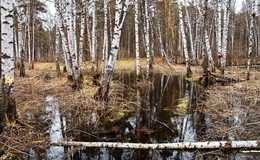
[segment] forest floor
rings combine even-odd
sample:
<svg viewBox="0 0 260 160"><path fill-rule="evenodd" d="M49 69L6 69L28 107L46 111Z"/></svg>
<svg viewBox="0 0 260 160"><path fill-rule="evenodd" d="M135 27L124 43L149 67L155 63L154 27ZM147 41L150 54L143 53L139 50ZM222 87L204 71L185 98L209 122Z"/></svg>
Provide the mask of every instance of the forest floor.
<svg viewBox="0 0 260 160"><path fill-rule="evenodd" d="M109 103L94 101L93 96L99 87L93 84L90 72L85 71L91 67L90 63L85 64L84 80L83 85L81 90L74 90L71 86L72 84L67 81L66 73L62 73L62 76L57 77L54 63L35 63L35 69L31 70L26 70L27 77L23 78L16 78L14 91L13 91L16 101L19 120L19 124L9 125L0 136L0 152L19 154L26 156L33 156L27 151L32 148L36 150L45 150L49 144L49 139L47 131L50 122L41 118L46 113L45 108L47 104L45 98L50 95L58 99L63 102L60 107L61 113L77 112L74 116L84 115L86 123L91 124L90 118L92 113L96 111L102 111L103 115L96 121L94 125L105 120L115 120L119 118L121 112L126 113L135 110L134 102L127 102L117 98L115 90L119 87L114 81L111 86L111 98ZM200 110L213 118L211 133L220 133L215 135L214 139L224 139L228 134L232 134L237 139L259 139L260 133L260 69L252 69L252 80L220 87L220 85L209 87L206 91L206 100ZM185 74L186 70L185 65L173 65L174 71L173 71L159 59L157 58L153 67L154 71L166 74ZM116 72L129 72L135 70L135 61L133 59L119 61L116 66ZM246 68L229 67L226 75L238 78L246 78ZM202 69L198 66L191 66L194 73L194 77L202 75ZM145 67L145 59L141 59L141 65ZM237 117L242 117L243 121L236 121ZM232 127L231 123L235 123L238 127ZM79 111L78 108L85 108ZM17 70L15 75L19 75ZM73 130L73 127L69 129Z"/></svg>

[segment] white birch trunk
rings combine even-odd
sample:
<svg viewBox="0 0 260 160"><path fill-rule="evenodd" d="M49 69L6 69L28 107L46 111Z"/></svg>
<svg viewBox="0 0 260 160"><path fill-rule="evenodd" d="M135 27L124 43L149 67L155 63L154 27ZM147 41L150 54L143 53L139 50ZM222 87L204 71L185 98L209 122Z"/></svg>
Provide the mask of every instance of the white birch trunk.
<svg viewBox="0 0 260 160"><path fill-rule="evenodd" d="M211 72L215 72L215 68L213 59L212 54L211 48L209 40L208 33L207 29L205 29L205 34L206 48L208 56L209 63L209 67Z"/></svg>
<svg viewBox="0 0 260 160"><path fill-rule="evenodd" d="M109 0L104 0L104 40L103 49L102 64L102 71L106 70L105 69L106 63L107 65L108 53L108 6Z"/></svg>
<svg viewBox="0 0 260 160"><path fill-rule="evenodd" d="M96 7L95 0L92 0L92 44L90 45L92 45L91 49L92 47L91 54L92 70L93 73L95 71L96 57Z"/></svg>
<svg viewBox="0 0 260 160"><path fill-rule="evenodd" d="M259 141L255 140L251 140L253 141L216 141L196 142L190 142L170 143L163 143L153 144L133 143L123 143L117 142L119 143L113 142L83 142L63 141L57 141L52 143L52 145L63 146L70 146L85 147L94 148L92 147L99 148L113 148L134 149L233 149L250 148L259 149L260 147Z"/></svg>
<svg viewBox="0 0 260 160"><path fill-rule="evenodd" d="M221 33L222 25L221 19L222 15L221 12L222 0L220 0L218 1L217 12L218 15L217 20L217 24L216 28L217 28L216 36L217 48L217 53L219 66L221 64L222 58L223 56L221 48L222 44L222 37L221 35L222 31Z"/></svg>
<svg viewBox="0 0 260 160"><path fill-rule="evenodd" d="M191 53L193 61L196 62L196 55L194 49L193 37L192 33L192 29L191 25L190 18L187 7L187 3L185 2L188 0L184 0L185 4L185 9L187 17L189 31L190 41Z"/></svg>
<svg viewBox="0 0 260 160"><path fill-rule="evenodd" d="M227 45L228 31L229 27L229 23L230 7L230 0L225 0L224 16L224 23L222 41L222 56L223 54L221 61L221 71L223 75L224 73L224 71L226 67L226 59Z"/></svg>
<svg viewBox="0 0 260 160"><path fill-rule="evenodd" d="M28 20L27 30L29 39L28 40L28 51L27 49L28 53L28 60L30 66L31 63L31 51L30 47L31 49L30 38L30 32L29 19Z"/></svg>
<svg viewBox="0 0 260 160"><path fill-rule="evenodd" d="M144 29L145 39L145 49L147 62L146 71L146 79L150 78L149 77L150 71L151 62L150 49L150 32L149 17L149 11L148 0L145 0L145 25Z"/></svg>
<svg viewBox="0 0 260 160"><path fill-rule="evenodd" d="M253 44L253 40L254 26L255 10L255 0L253 0L252 5L252 10L250 23L250 27L249 42L248 56L247 71L247 80L251 79L250 78L250 70L252 58Z"/></svg>
<svg viewBox="0 0 260 160"><path fill-rule="evenodd" d="M78 64L78 54L77 47L76 30L76 4L75 0L72 0L71 3L72 12L71 13L71 26L70 24L71 30L70 28L71 34L70 33L71 37L71 43L70 41L71 46L71 50L70 50L72 62L74 77L74 81L78 84L80 79L80 76Z"/></svg>
<svg viewBox="0 0 260 160"><path fill-rule="evenodd" d="M31 51L32 57L32 63L31 68L34 69L35 54L34 52L35 48L35 28L34 24L35 26L34 22L35 24L34 15L32 21L33 21L32 28L32 47L31 45L32 49L32 53Z"/></svg>
<svg viewBox="0 0 260 160"><path fill-rule="evenodd" d="M108 63L106 67L106 73L111 72L113 72L119 48L119 45L121 37L121 31L124 21L126 14L126 13L128 6L129 0L126 0L125 5L122 4L122 0L116 0L116 7L115 20L115 24L113 38L111 45L112 51L111 49L111 53L109 57ZM121 21L121 17L123 17L122 19Z"/></svg>
<svg viewBox="0 0 260 160"><path fill-rule="evenodd" d="M23 29L24 18L21 10L18 6L21 4L18 2L16 2L17 4L18 21L18 44L17 43L18 47L17 52L18 53L18 57L17 57L18 59L21 58L21 53L22 49L24 52L24 45L23 34L25 31Z"/></svg>
<svg viewBox="0 0 260 160"><path fill-rule="evenodd" d="M196 25L196 30L195 45L195 50L196 58L198 58L201 52L201 44L202 44L201 42L202 38L201 40L202 36L201 34L202 30L202 13L200 5L201 4L197 1L199 0L195 0L194 3L197 9L196 18L197 18Z"/></svg>
<svg viewBox="0 0 260 160"><path fill-rule="evenodd" d="M208 32L206 28L202 29L204 30L205 40L204 38L206 50L208 56L209 66L211 72L215 72L215 68L213 58L210 44L209 39ZM199 17L200 21L202 19L204 15L203 14L200 6L198 4L198 9ZM207 12L205 11L204 11L205 13L204 14ZM205 3L204 6L205 8Z"/></svg>
<svg viewBox="0 0 260 160"><path fill-rule="evenodd" d="M56 15L56 27L55 34L56 32L55 47L55 56L56 66L56 70L58 77L61 73L60 72L59 55L60 44L59 42L60 38L59 27L57 17Z"/></svg>
<svg viewBox="0 0 260 160"><path fill-rule="evenodd" d="M157 27L158 36L159 44L160 52L162 57L164 58L166 56L166 52L164 48L161 34L161 29L158 19L156 19Z"/></svg>
<svg viewBox="0 0 260 160"><path fill-rule="evenodd" d="M178 7L179 5L179 18L180 24L182 35L183 48L184 50L185 61L187 73L187 75L190 75L192 73L190 67L189 56L187 46L187 42L186 38L184 25L183 20L182 11L182 7L179 3Z"/></svg>
<svg viewBox="0 0 260 160"><path fill-rule="evenodd" d="M87 4L85 8L86 10L86 24L85 28L86 26L87 36L87 41L89 49L90 55L92 52L92 42L91 38L90 25L89 16L90 12L89 9L89 5L91 5L91 2L88 1L88 6Z"/></svg>
<svg viewBox="0 0 260 160"><path fill-rule="evenodd" d="M116 61L119 49L120 41L121 37L121 33L123 25L126 15L129 3L129 0L126 0L124 4L123 5L122 0L116 0L115 22L113 37L111 44L111 50L108 62L105 69L105 79L102 84L97 93L95 96L96 99L99 99L107 101L108 99L109 90L111 81L112 81L113 74Z"/></svg>
<svg viewBox="0 0 260 160"><path fill-rule="evenodd" d="M68 38L65 33L66 33L65 29L64 24L62 21L63 17L62 18L62 13L60 7L59 0L55 0L55 6L57 14L56 13L58 25L62 40L62 45L65 52L64 54L66 67L69 77L72 77L73 75L73 73L71 61L70 50L69 45ZM67 28L69 28L68 26Z"/></svg>
<svg viewBox="0 0 260 160"><path fill-rule="evenodd" d="M110 37L110 42L112 42L113 37L113 33L112 22L112 18L111 7L108 7L108 11L109 25L109 30L110 34L109 39Z"/></svg>
<svg viewBox="0 0 260 160"><path fill-rule="evenodd" d="M140 55L139 46L140 48L139 43L139 0L135 0L135 44L136 60L136 74L138 78L140 75Z"/></svg>
<svg viewBox="0 0 260 160"><path fill-rule="evenodd" d="M2 62L1 65L2 72L2 76L5 76L6 81L10 84L12 84L14 81L14 57L13 38L13 2L9 0L1 0L1 40L2 38L1 47L2 51L1 52L1 58Z"/></svg>
<svg viewBox="0 0 260 160"><path fill-rule="evenodd" d="M83 46L84 42L85 26L85 20L86 16L85 18L86 12L85 14L86 8L85 9L86 5L86 2L87 4L86 0L82 0L82 4L81 17L80 34L79 45L79 54L78 58L79 57L78 61L79 65L78 63L79 67L79 71L81 74L83 62Z"/></svg>

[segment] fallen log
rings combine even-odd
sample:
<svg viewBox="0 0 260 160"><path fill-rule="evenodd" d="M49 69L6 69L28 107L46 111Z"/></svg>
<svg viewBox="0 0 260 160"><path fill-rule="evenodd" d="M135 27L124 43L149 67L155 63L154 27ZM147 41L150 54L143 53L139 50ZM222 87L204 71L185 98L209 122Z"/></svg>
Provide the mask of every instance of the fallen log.
<svg viewBox="0 0 260 160"><path fill-rule="evenodd" d="M230 77L221 75L215 75L214 73L213 77L215 77L217 83L218 82L224 82L233 83L244 82L245 80L246 79L242 79Z"/></svg>
<svg viewBox="0 0 260 160"><path fill-rule="evenodd" d="M190 142L170 143L149 144L139 143L127 143L107 142L85 142L65 141L57 141L52 143L52 145L59 146L74 146L79 147L100 148L111 148L132 149L240 149L244 148L251 149L260 149L260 141L256 140L253 140L249 141L217 141L197 142Z"/></svg>

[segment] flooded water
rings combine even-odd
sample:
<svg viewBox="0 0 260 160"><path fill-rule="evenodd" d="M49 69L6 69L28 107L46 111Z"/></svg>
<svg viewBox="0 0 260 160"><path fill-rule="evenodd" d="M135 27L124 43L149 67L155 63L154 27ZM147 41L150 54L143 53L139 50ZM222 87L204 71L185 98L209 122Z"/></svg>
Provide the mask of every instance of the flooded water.
<svg viewBox="0 0 260 160"><path fill-rule="evenodd" d="M145 143L166 143L190 141L200 141L203 136L211 129L208 127L211 121L210 117L202 114L196 110L203 95L203 88L195 84L185 80L185 76L170 76L162 74L152 74L150 84L143 88L136 87L135 82L136 77L134 73L125 73L120 75L115 76L115 82L123 84L121 95L123 99L136 101L137 106L135 111L129 114L125 115L120 119L106 124L99 128L89 130L86 124L77 123L78 129L82 131L75 135L66 134L66 126L72 124L67 124L66 118L61 116L58 102L54 97L48 96L45 101L49 104L46 109L48 114L47 118L52 122L49 130L50 138L50 142L66 139L68 137L74 137L75 140L88 142L95 141L120 142ZM60 147L52 146L48 150L45 159L70 159L74 160L78 159L105 160L130 159L178 159L182 160L197 159L230 159L239 160L259 158L259 155L250 154L230 153L223 155L223 152L211 151L204 152L200 151L189 151L161 150L148 150L126 149L90 148ZM98 115L92 112L91 120L96 121Z"/></svg>

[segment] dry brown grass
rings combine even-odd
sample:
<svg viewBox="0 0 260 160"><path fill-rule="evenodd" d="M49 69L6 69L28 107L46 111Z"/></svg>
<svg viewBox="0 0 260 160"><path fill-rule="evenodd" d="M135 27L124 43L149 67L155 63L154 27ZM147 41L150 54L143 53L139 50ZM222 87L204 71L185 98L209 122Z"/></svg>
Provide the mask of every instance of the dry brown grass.
<svg viewBox="0 0 260 160"><path fill-rule="evenodd" d="M45 109L48 105L45 101L46 96L50 95L56 98L59 102L61 116L69 119L67 126L69 128L66 133L75 134L75 130L79 130L80 126L83 125L94 128L104 123L122 118L129 113L136 109L134 101L125 101L120 95L121 85L114 82L111 85L111 98L108 103L95 101L92 97L98 88L97 86L93 85L89 75L84 75L85 79L81 90L75 90L71 88L72 83L67 82L66 73L59 77L56 76L55 65L51 63L35 63L35 69L31 70L26 70L27 77L23 78L16 78L15 87L13 94L16 100L19 120L20 122L14 126L10 126L6 127L4 132L0 136L0 150L4 150L8 152L30 156L28 152L30 148L35 148L45 150L48 145L49 138L46 132L49 128L51 122L45 121L43 117L47 114ZM95 121L93 121L93 114L96 114Z"/></svg>
<svg viewBox="0 0 260 160"><path fill-rule="evenodd" d="M136 109L134 96L127 101L123 99L120 91L123 86L114 82L111 84L111 98L109 103L95 101L92 97L98 88L92 84L90 77L86 72L84 76L85 79L81 90L73 90L64 73L59 77L56 76L55 63L35 63L35 69L31 70L26 70L27 77L23 78L16 78L15 85L14 94L16 101L19 119L23 124L19 124L7 127L4 132L0 135L0 150L17 154L22 154L29 157L28 150L31 148L37 148L37 150L45 150L48 145L48 134L46 133L51 123L47 121L43 121L42 116L46 115L45 107L48 105L45 101L46 96L51 95L55 97L60 103L60 113L69 120L66 133L70 133L71 135L75 135L81 126L86 127L85 133L102 125L107 122L112 122L121 118ZM247 137L250 135L260 134L257 132L252 132L254 128L259 127L259 106L257 109L252 102L249 107L244 102L257 98L259 103L259 81L251 81L258 87L253 90L246 90L246 86L241 83L231 89L227 88L216 88L208 91L208 100L203 111L211 116L213 120L213 130L221 135L230 131L236 135ZM248 114L255 116L253 119L247 116L246 123L239 128L244 128L249 127L250 129L238 134L236 129L228 127L228 123L223 124L235 113L246 108ZM162 59L155 59L154 71L166 74L186 74L186 69L184 65L174 65L174 71L169 70L169 67L163 63ZM135 71L135 64L132 58L129 60L123 60L118 63L116 67L116 72L131 71ZM228 101L232 98L242 104L244 104L236 108L229 106ZM192 70L201 74L201 67L193 66ZM87 71L90 65L86 62L85 71ZM145 66L145 59L141 59L142 66ZM254 79L260 79L257 73ZM144 80L140 85L147 84ZM93 121L93 113L96 115ZM18 70L15 75L19 75ZM240 84L243 88L238 88ZM241 97L246 100L241 101ZM47 74L50 78L46 78ZM253 96L258 95L258 97ZM221 109L216 109L218 107Z"/></svg>
<svg viewBox="0 0 260 160"><path fill-rule="evenodd" d="M243 82L235 84L231 86L219 86L213 87L206 91L205 100L200 110L211 120L207 124L210 129L208 129L208 133L211 139L220 140L225 140L229 138L227 137L232 137L237 140L246 140L259 139L260 135L260 80L252 80L251 81ZM209 137L204 137L204 139L208 139Z"/></svg>

